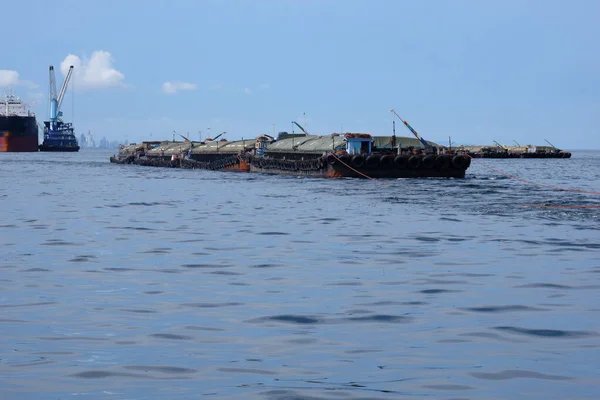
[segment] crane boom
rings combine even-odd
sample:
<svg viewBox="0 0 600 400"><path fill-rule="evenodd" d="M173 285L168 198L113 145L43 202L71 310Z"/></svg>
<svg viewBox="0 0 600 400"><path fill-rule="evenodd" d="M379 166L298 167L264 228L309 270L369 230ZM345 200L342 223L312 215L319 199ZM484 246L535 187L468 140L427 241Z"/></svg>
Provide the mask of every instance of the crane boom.
<svg viewBox="0 0 600 400"><path fill-rule="evenodd" d="M302 132L308 135L308 132L299 124L295 121L292 121L292 123L296 125Z"/></svg>
<svg viewBox="0 0 600 400"><path fill-rule="evenodd" d="M498 142L494 140L493 142L499 147L503 149L503 150L507 150L509 149Z"/></svg>
<svg viewBox="0 0 600 400"><path fill-rule="evenodd" d="M206 138L205 141L209 141L208 142L217 140L219 137L226 133L227 132L223 132L213 138Z"/></svg>
<svg viewBox="0 0 600 400"><path fill-rule="evenodd" d="M74 67L70 66L64 81L57 99L58 105L58 109L59 111L66 91L66 89L68 84Z"/></svg>
<svg viewBox="0 0 600 400"><path fill-rule="evenodd" d="M419 135L406 121L402 119L398 113L393 109L389 110L396 115L403 123L414 135L424 146L426 148L430 148L431 146L428 142L421 137Z"/></svg>
<svg viewBox="0 0 600 400"><path fill-rule="evenodd" d="M56 98L56 93L57 95L56 88L56 84L54 68L52 65L49 68L49 81L50 99L52 99Z"/></svg>
<svg viewBox="0 0 600 400"><path fill-rule="evenodd" d="M558 150L553 144L548 141L549 140L544 139L549 145L550 143L550 147L551 146L556 150Z"/></svg>

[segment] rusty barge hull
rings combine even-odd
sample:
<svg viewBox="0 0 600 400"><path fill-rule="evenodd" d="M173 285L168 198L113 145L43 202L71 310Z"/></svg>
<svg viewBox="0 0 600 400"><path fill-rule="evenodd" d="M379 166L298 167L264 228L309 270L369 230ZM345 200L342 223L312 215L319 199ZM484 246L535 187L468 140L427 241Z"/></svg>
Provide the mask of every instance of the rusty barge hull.
<svg viewBox="0 0 600 400"><path fill-rule="evenodd" d="M326 136L305 135L301 136L285 137L276 140L266 135L259 136L255 142L245 140L229 142L210 142L206 143L186 142L147 142L122 148L118 156L110 157L113 163L175 168L257 173L328 178L464 178L471 161L470 157L465 154L413 149L414 139L409 147L386 147L390 140L384 138L373 138L367 134L346 134L342 137L338 135Z"/></svg>
<svg viewBox="0 0 600 400"><path fill-rule="evenodd" d="M466 170L470 164L469 159L465 156L456 161L457 166L452 164L452 158L441 156L431 156L391 157L384 165L381 160L376 164L370 159L366 159L372 162L368 165L364 159L338 157L330 153L328 156L311 159L306 161L302 160L265 159L255 158L250 161L250 172L285 175L318 177L325 178L341 178L345 177L356 178L464 178Z"/></svg>
<svg viewBox="0 0 600 400"><path fill-rule="evenodd" d="M130 156L123 158L111 157L110 162L118 164L131 164L135 165L168 168L199 169L215 171L238 172L244 172L296 176L302 176L324 178L342 178L346 177L355 178L464 178L469 163L466 157L458 159L463 163L457 166L452 164L455 159L441 156L431 157L423 162L423 157L419 156L405 157L397 157L397 162L383 167L379 166L360 166L352 167L351 160L347 163L336 157L332 158L322 157L305 160L288 160L272 158L260 158L247 155L237 155L214 158L210 161L201 161L183 158L178 158L173 160L162 157L140 157Z"/></svg>

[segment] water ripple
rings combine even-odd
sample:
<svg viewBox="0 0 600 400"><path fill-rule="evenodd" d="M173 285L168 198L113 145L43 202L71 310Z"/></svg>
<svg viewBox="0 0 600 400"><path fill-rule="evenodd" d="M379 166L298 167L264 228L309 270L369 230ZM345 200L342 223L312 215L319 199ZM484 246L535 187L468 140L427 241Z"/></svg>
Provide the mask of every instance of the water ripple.
<svg viewBox="0 0 600 400"><path fill-rule="evenodd" d="M189 340L194 339L190 336L175 334L168 334L164 333L160 334L151 334L148 336L160 339L179 340Z"/></svg>
<svg viewBox="0 0 600 400"><path fill-rule="evenodd" d="M471 307L461 308L464 310L476 312L496 313L501 312L526 311L547 311L547 309L526 306L520 305L507 305L505 306L487 306Z"/></svg>
<svg viewBox="0 0 600 400"><path fill-rule="evenodd" d="M539 337L571 338L579 338L583 337L594 336L598 334L596 332L580 331L557 330L549 329L529 329L517 327L507 326L501 326L499 327L495 327L494 329L506 332Z"/></svg>
<svg viewBox="0 0 600 400"><path fill-rule="evenodd" d="M470 375L476 378L486 380L505 380L521 378L525 378L547 380L572 380L572 378L564 376L547 374L540 373L532 371L524 370L505 370L493 373L475 372L470 373Z"/></svg>
<svg viewBox="0 0 600 400"><path fill-rule="evenodd" d="M24 307L28 307L43 306L48 305L59 304L56 302L49 301L47 302L27 303L21 304L0 304L0 308L11 308Z"/></svg>
<svg viewBox="0 0 600 400"><path fill-rule="evenodd" d="M224 303L184 303L180 305L188 307L205 308L213 308L226 307L243 305L243 303L231 302L228 302Z"/></svg>
<svg viewBox="0 0 600 400"><path fill-rule="evenodd" d="M180 367L170 366L153 366L149 365L143 366L135 365L133 366L125 366L122 368L126 369L142 371L147 372L159 372L169 374L179 374L183 373L188 374L195 373L198 371L194 369Z"/></svg>

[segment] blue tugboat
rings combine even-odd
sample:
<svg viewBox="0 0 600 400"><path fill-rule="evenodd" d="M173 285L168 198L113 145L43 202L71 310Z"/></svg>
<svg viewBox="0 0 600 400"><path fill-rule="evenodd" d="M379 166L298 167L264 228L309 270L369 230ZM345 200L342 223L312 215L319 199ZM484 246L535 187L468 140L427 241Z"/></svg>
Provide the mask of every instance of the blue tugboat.
<svg viewBox="0 0 600 400"><path fill-rule="evenodd" d="M77 141L72 124L62 121L62 112L60 108L73 70L73 66L70 67L59 93L57 95L54 67L50 65L49 69L50 79L50 111L49 120L44 122L44 138L43 143L39 146L39 150L47 152L51 151L56 152L77 152L80 148Z"/></svg>

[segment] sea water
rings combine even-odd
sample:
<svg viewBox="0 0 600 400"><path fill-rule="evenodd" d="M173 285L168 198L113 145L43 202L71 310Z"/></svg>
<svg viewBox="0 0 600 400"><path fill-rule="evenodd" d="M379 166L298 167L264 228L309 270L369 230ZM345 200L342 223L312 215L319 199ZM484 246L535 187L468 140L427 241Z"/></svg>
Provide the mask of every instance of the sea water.
<svg viewBox="0 0 600 400"><path fill-rule="evenodd" d="M398 399L449 398L480 399L598 399L600 393L600 195L546 187L600 192L600 151L574 151L571 159L474 160L465 179L334 180L109 164L110 150L83 150L78 153L0 153L0 399L10 399Z"/></svg>

